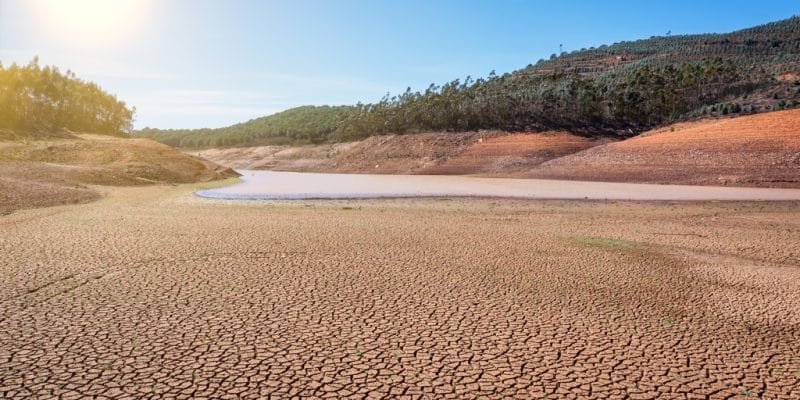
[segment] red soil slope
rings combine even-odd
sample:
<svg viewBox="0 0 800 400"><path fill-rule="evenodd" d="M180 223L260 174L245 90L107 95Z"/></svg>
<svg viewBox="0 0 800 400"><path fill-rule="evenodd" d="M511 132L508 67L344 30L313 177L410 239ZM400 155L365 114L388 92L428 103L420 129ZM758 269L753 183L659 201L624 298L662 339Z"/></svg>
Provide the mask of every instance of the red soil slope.
<svg viewBox="0 0 800 400"><path fill-rule="evenodd" d="M585 151L546 162L522 175L526 177L565 179L712 185L730 185L776 187L800 187L800 110L783 111L735 118L680 124L652 131L631 139L595 147Z"/></svg>
<svg viewBox="0 0 800 400"><path fill-rule="evenodd" d="M546 161L593 147L597 142L564 132L546 132L544 133L518 133L507 135L491 137L473 144L464 151L449 159L437 165L425 169L424 172L430 174L471 174L484 173L511 174L529 169Z"/></svg>

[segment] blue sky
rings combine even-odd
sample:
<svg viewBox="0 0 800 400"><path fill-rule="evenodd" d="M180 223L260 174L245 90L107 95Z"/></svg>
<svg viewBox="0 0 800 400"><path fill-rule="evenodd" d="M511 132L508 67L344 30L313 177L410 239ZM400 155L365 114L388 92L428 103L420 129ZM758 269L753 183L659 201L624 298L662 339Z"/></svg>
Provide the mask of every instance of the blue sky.
<svg viewBox="0 0 800 400"><path fill-rule="evenodd" d="M38 54L41 63L74 70L80 77L94 81L137 108L136 127L187 128L224 126L304 104L342 104L375 101L388 91L397 93L409 86L419 89L456 78L485 76L492 70L507 72L548 57L563 43L564 51L665 34L725 32L800 14L798 0L748 1L549 1L497 0L492 1L416 0L394 1L369 0L0 0L0 61L25 63Z"/></svg>

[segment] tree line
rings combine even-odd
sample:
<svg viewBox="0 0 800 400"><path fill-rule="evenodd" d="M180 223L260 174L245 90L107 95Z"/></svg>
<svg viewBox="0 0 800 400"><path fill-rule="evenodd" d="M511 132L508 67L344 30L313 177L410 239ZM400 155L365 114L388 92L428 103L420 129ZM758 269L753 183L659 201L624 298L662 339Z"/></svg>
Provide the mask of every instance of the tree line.
<svg viewBox="0 0 800 400"><path fill-rule="evenodd" d="M512 131L529 130L562 129L591 135L628 130L638 131L681 118L685 114L709 104L714 104L727 96L741 93L752 88L754 84L740 81L740 71L732 62L717 59L709 61L654 67L646 65L636 68L619 79L611 80L571 73L489 75L487 79L452 81L441 86L431 85L425 92L413 92L409 89L399 96L386 96L374 104L360 104L339 114L332 138L336 140L352 140L375 134L400 134L427 131L466 131L484 129L495 129Z"/></svg>
<svg viewBox="0 0 800 400"><path fill-rule="evenodd" d="M61 72L58 68L49 66L41 67L35 57L29 64L20 66L16 64L5 67L0 63L0 127L23 132L53 132L65 129L77 132L84 132L113 135L124 135L131 131L135 109L127 107L125 103L104 91L94 83L78 79L72 71Z"/></svg>
<svg viewBox="0 0 800 400"><path fill-rule="evenodd" d="M150 138L175 147L194 148L245 146L318 143L326 141L335 129L338 115L350 107L344 106L301 106L271 115L223 128L209 129L156 129L147 127L134 133L138 136Z"/></svg>
<svg viewBox="0 0 800 400"><path fill-rule="evenodd" d="M647 64L633 68L617 77L594 77L571 73L527 74L521 73L498 75L491 73L487 78L456 80L440 85L431 85L424 91L407 90L398 96L385 95L379 102L349 106L305 106L224 128L191 130L161 130L148 128L138 131L137 135L151 138L176 147L193 148L316 143L358 140L372 135L413 133L431 131L471 131L483 129L514 131L560 129L590 136L643 130L682 118L728 97L743 93L759 85L749 80L741 80L741 70L730 61L714 60L653 67ZM740 112L741 108L730 107L729 112Z"/></svg>

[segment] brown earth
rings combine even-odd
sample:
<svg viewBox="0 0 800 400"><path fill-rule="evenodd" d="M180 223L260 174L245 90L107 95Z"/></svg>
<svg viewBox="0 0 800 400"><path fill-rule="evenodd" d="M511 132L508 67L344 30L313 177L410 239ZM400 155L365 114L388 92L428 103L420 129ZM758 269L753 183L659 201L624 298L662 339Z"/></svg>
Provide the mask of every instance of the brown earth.
<svg viewBox="0 0 800 400"><path fill-rule="evenodd" d="M212 149L191 153L230 167L246 169L267 169L281 171L395 174L480 174L523 171L548 160L585 149L604 142L591 140L563 132L524 133L480 132L465 133L429 133L406 135L375 136L356 142L339 144L296 147L280 146L270 146L246 148Z"/></svg>
<svg viewBox="0 0 800 400"><path fill-rule="evenodd" d="M14 135L8 132L0 132L0 215L18 209L91 201L100 197L98 190L87 185L101 185L116 186L202 182L226 178L235 175L233 171L203 159L186 155L167 146L147 139L129 139L95 135L78 135L69 133L37 137Z"/></svg>
<svg viewBox="0 0 800 400"><path fill-rule="evenodd" d="M0 398L414 398L800 399L800 252L800 203L624 203L469 200L423 200L260 202L209 201L190 195L197 186L109 188L109 197L91 204L22 211L0 219Z"/></svg>
<svg viewBox="0 0 800 400"><path fill-rule="evenodd" d="M627 140L595 147L582 152L549 161L526 173L522 177L561 179L681 184L754 186L769 187L800 187L800 110L789 110L742 117L679 124L643 134Z"/></svg>

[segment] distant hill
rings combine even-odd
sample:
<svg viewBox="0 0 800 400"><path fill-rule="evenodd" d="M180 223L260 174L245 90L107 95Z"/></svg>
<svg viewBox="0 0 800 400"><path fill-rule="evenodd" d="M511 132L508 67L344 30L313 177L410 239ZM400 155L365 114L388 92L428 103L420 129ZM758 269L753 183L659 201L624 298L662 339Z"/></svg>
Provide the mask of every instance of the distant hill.
<svg viewBox="0 0 800 400"><path fill-rule="evenodd" d="M211 130L161 130L145 129L135 134L180 147L198 148L353 141L374 135L440 131L466 132L487 129L514 131L564 130L585 136L628 136L670 123L701 118L751 114L800 107L800 16L730 33L668 36L618 43L556 55L517 71L500 75L492 73L487 78L456 80L415 92L410 89L399 95L385 97L378 102L347 107L302 107L229 127Z"/></svg>
<svg viewBox="0 0 800 400"><path fill-rule="evenodd" d="M214 129L169 129L165 130L146 128L135 132L136 136L149 138L172 146L186 148L231 147L266 145L317 143L324 142L335 129L337 117L350 107L344 106L302 106L227 127Z"/></svg>

